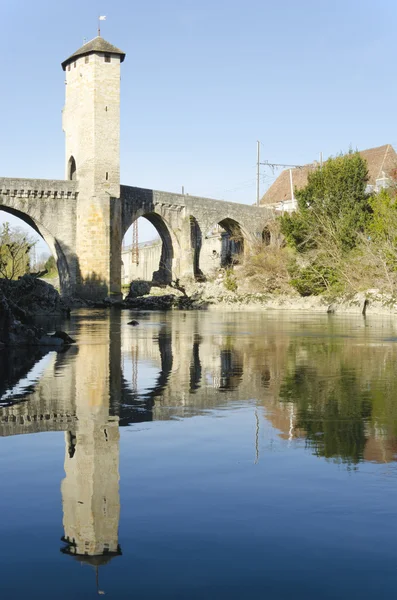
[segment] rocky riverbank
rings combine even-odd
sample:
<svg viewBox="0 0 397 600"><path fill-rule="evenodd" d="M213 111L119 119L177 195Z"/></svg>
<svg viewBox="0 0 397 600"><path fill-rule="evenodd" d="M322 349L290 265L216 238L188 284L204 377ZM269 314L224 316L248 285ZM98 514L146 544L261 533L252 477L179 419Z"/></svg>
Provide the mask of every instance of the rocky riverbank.
<svg viewBox="0 0 397 600"><path fill-rule="evenodd" d="M139 296L138 286L133 284L134 289L132 294L119 304L121 308L129 308L137 310L168 310L172 309L189 310L275 310L298 311L314 313L343 314L388 315L397 313L397 299L374 289L354 294L336 297L318 296L303 297L293 293L289 294L267 294L227 290L221 281L199 283L195 282L186 283L181 292L172 287L140 287L144 295Z"/></svg>
<svg viewBox="0 0 397 600"><path fill-rule="evenodd" d="M140 295L134 294L121 301L113 301L109 299L99 302L77 301L72 305L76 308L84 307L101 308L112 306L122 309L143 310L272 310L297 311L312 313L344 314L385 315L397 314L397 299L383 293L379 290L369 290L355 294L336 297L318 296L303 297L296 294L265 294L258 292L252 292L228 291L221 285L214 283L195 283L186 283L183 292L177 290L173 287L160 287L152 286L147 294Z"/></svg>
<svg viewBox="0 0 397 600"><path fill-rule="evenodd" d="M0 347L9 346L63 346L74 341L66 338L61 331L51 335L41 328L33 324L32 318L39 315L49 316L66 313L69 309L52 286L32 276L27 275L16 281L11 281L0 279Z"/></svg>

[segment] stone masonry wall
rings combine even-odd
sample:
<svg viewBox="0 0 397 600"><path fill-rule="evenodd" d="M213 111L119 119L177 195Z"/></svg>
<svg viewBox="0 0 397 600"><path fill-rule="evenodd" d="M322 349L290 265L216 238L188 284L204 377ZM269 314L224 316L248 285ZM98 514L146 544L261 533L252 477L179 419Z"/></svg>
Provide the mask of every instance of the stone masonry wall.
<svg viewBox="0 0 397 600"><path fill-rule="evenodd" d="M76 164L76 176L79 192L77 212L76 252L79 258L78 295L85 297L101 297L120 292L121 256L120 190L120 57L112 55L109 62L105 62L105 55L99 52L78 58L66 68L66 95L63 116L63 127L66 138L66 166L67 176L70 157L74 157Z"/></svg>
<svg viewBox="0 0 397 600"><path fill-rule="evenodd" d="M20 218L27 224L32 227L43 237L57 261L62 293L65 295L74 294L77 272L76 241L76 208L78 195L77 184L73 181L30 179L0 178L0 209Z"/></svg>

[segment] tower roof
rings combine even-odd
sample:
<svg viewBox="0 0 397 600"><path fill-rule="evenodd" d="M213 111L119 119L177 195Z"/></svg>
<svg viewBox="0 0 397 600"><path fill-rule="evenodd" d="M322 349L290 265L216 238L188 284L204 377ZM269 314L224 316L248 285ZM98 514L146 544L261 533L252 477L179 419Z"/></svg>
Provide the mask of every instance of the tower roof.
<svg viewBox="0 0 397 600"><path fill-rule="evenodd" d="M97 52L101 52L119 55L122 63L125 57L125 53L113 45L108 42L103 38L99 36L90 41L86 43L79 49L61 63L64 71L66 70L66 66L71 62L73 62L76 58Z"/></svg>

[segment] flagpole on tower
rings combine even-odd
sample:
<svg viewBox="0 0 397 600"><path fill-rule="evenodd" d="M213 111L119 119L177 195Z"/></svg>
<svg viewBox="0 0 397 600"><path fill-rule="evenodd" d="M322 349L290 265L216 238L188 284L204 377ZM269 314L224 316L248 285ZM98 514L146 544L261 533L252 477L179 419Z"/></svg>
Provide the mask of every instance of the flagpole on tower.
<svg viewBox="0 0 397 600"><path fill-rule="evenodd" d="M98 19L98 37L102 36L101 35L100 27L100 23L101 21L105 21L106 20L106 16L99 16Z"/></svg>

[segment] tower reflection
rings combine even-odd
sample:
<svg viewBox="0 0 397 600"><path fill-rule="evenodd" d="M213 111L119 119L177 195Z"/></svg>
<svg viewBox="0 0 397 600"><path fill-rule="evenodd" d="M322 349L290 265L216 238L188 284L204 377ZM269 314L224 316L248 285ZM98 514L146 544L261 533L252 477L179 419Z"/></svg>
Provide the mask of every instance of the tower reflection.
<svg viewBox="0 0 397 600"><path fill-rule="evenodd" d="M119 484L119 417L110 415L109 390L110 374L109 345L105 343L94 346L84 345L79 348L79 358L75 366L75 404L76 426L65 432L65 459L64 463L65 477L61 485L64 534L62 540L67 544L61 549L63 553L73 556L81 562L96 566L106 564L113 557L121 554L118 538L120 511Z"/></svg>

